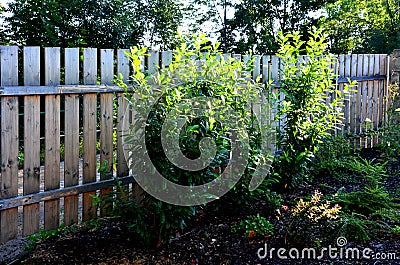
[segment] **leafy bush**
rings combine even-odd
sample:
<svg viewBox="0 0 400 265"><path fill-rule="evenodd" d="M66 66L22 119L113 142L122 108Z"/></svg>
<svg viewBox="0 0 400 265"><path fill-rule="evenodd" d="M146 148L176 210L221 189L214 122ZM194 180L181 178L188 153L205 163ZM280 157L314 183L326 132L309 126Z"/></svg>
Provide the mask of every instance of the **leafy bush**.
<svg viewBox="0 0 400 265"><path fill-rule="evenodd" d="M284 122L278 133L278 148L283 152L274 170L280 175L282 185L293 187L305 180L309 171L308 163L317 151L319 145L326 136L340 124L343 116L342 108L344 104L345 93L349 93L349 87L354 86L354 82L345 87L344 91L338 91L335 87L333 69L332 65L334 61L333 56L325 54L326 47L325 38L321 31L315 29L310 34L310 38L307 43L301 41L301 35L297 32L285 35L279 34L280 49L278 55L281 59L282 67L280 89L285 96L280 102L280 109L276 117ZM326 103L327 94L335 95L331 103Z"/></svg>
<svg viewBox="0 0 400 265"><path fill-rule="evenodd" d="M134 47L128 55L133 65L134 71L131 81L134 85L134 93L127 91L126 96L135 110L143 119L135 117L135 123L129 127L133 135L145 123L145 133L146 151L153 165L145 164L134 151L130 158L132 162L131 168L145 172L156 169L163 177L174 183L187 186L196 186L214 181L224 171L232 157L233 143L249 151L247 165L243 176L235 186L231 185L229 202L238 205L247 204L253 196L268 193L267 184L273 180L268 179L262 183L260 189L249 192L249 184L255 169L258 165L271 159L270 155L262 153L261 131L268 129L258 125L253 111L250 107L264 88L263 84L250 80L249 75L252 69L252 60L241 62L233 58L225 58L218 50L218 44L212 44L203 37L184 40L174 54L171 64L154 75L148 75L142 68L142 57L147 56L146 49ZM166 203L143 193L142 207L132 206L135 213L130 220L137 228L140 236L151 235L152 239L146 238L148 243L159 244L174 235L175 231L183 228L186 222L201 206L179 206ZM200 157L209 149L202 147L204 137L214 140L216 148L212 161L202 170L191 171L182 169L170 161L171 156L167 156L162 140L164 136L171 140L177 130L179 137L179 149L185 157L192 160ZM225 122L230 122L227 109L234 110L243 127L235 128L235 132L247 138L248 142L231 142L229 127ZM214 103L207 102L207 106L199 116L189 112L195 104L190 101L194 98L213 98ZM176 123L166 132L162 131L167 119ZM133 137L126 137L128 145L134 141ZM118 81L119 85L128 89L128 85ZM220 118L216 119L213 115L219 111ZM153 104L150 113L148 110L149 102ZM178 122L184 122L183 126L179 128ZM150 221L147 225L142 220ZM209 194L210 199L216 195ZM158 189L165 190L161 185Z"/></svg>
<svg viewBox="0 0 400 265"><path fill-rule="evenodd" d="M261 216L258 214L254 216L249 216L244 220L232 226L231 230L235 233L242 233L244 238L264 237L272 235L274 230L274 225L269 222L266 218Z"/></svg>

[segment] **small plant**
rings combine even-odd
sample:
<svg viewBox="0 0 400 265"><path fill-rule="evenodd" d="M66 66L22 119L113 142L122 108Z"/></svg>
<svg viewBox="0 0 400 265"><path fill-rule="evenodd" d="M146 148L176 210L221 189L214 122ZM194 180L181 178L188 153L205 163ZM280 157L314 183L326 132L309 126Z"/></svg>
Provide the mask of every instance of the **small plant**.
<svg viewBox="0 0 400 265"><path fill-rule="evenodd" d="M393 227L392 226L391 230L393 234L399 236L400 234L400 226L398 225L397 225Z"/></svg>
<svg viewBox="0 0 400 265"><path fill-rule="evenodd" d="M268 221L265 217L263 217L258 214L254 216L249 216L244 220L240 221L239 223L232 226L231 231L235 233L242 233L244 238L248 238L251 239L255 237L267 237L273 234L274 229L274 225Z"/></svg>
<svg viewBox="0 0 400 265"><path fill-rule="evenodd" d="M332 205L330 200L322 195L323 194L316 190L312 196L311 199L306 201L302 199L298 201L295 207L291 209L292 220L288 228L288 236L295 243L314 246L318 246L331 240L336 235L335 231L340 226L340 216L341 208L338 204Z"/></svg>

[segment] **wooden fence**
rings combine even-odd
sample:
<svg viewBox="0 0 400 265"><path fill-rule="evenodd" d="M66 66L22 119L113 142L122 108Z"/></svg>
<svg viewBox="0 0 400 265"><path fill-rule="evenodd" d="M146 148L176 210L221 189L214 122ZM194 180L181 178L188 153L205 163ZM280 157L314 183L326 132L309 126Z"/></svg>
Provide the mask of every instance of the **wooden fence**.
<svg viewBox="0 0 400 265"><path fill-rule="evenodd" d="M113 181L110 174L99 174L96 169L106 161L110 171L121 179L124 184L132 186L134 181L129 172L123 152L121 135L122 121L127 103L123 96L123 90L111 84L115 74L122 73L125 78L129 76L131 68L123 50L97 49L23 47L5 46L0 48L0 103L1 113L0 122L1 136L0 147L1 165L0 188L0 242L5 242L20 235L25 236L38 232L40 227L49 230L59 227L60 221L67 225L95 218L101 214L94 209L91 195L107 193ZM388 55L339 55L334 69L339 75L337 85L341 90L348 77L359 82L358 91L353 93L345 108L345 124L344 129L354 133L362 133L368 118L375 129L381 126L385 117L388 75ZM252 77L263 74L263 81L279 80L280 59L276 56L255 56L256 66ZM144 64L149 73L154 73L158 67L164 67L172 61L172 52L161 52L152 51ZM378 139L368 139L360 144L371 147ZM237 58L247 60L247 56L234 55ZM118 135L114 142L114 134Z"/></svg>

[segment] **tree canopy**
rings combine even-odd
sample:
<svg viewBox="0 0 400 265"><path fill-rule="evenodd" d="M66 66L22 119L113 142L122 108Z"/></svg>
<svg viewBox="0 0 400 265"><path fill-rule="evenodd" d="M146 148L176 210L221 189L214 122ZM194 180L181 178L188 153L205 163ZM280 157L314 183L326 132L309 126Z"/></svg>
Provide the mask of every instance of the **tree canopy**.
<svg viewBox="0 0 400 265"><path fill-rule="evenodd" d="M176 0L13 0L6 10L11 16L3 16L5 30L0 28L0 44L9 42L20 45L29 45L75 47L124 48L139 44L144 44L150 47L164 49L172 49L176 46L178 31L185 30L189 33L206 33L210 37L221 42L220 48L226 52L270 54L276 53L278 46L278 31L284 33L299 31L304 40L308 39L310 30L314 26L321 28L328 34L329 50L334 53L389 53L394 49L400 47L400 0L231 0L192 0L188 1ZM0 6L0 16L4 11Z"/></svg>
<svg viewBox="0 0 400 265"><path fill-rule="evenodd" d="M112 48L124 48L144 42L146 37L150 36L151 45L156 45L160 43L172 43L182 18L176 2L169 0L61 0L57 1L49 0L16 0L9 4L8 11L13 15L5 18L8 28L6 32L13 43L27 45L74 47L78 46L85 47ZM164 7L164 12L159 11Z"/></svg>

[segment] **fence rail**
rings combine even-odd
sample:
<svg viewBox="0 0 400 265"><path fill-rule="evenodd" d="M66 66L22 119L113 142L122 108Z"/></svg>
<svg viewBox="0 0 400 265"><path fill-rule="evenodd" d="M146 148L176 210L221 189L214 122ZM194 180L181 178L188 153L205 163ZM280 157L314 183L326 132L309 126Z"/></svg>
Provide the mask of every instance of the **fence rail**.
<svg viewBox="0 0 400 265"><path fill-rule="evenodd" d="M122 177L123 185L134 185L123 153L121 133L127 102L123 96L123 90L114 86L112 81L115 74L121 73L126 81L132 70L125 55L126 50L95 49L22 47L2 46L0 50L0 150L1 164L0 187L0 242L5 242L20 235L25 236L38 232L40 227L48 230L58 228L61 221L67 225L95 218L102 214L94 208L92 195L103 195L111 190L107 186L113 183L110 174L99 174L96 169L106 161L109 169L115 176ZM344 111L345 117L343 129L353 133L360 133L366 129L365 125L370 124L375 128L381 126L385 118L388 77L388 65L389 59L387 55L339 55L333 68L338 75L337 86L341 91L348 79L359 81L357 92L353 92L346 103ZM279 84L281 63L278 56L255 56L255 68L252 74L254 78L262 74L262 81L267 82L271 79ZM155 73L159 67L164 67L170 64L173 55L171 51L163 52L151 51L142 66L150 73ZM359 145L366 147L374 145L379 139L364 139ZM226 55L242 60L248 60L250 56Z"/></svg>

